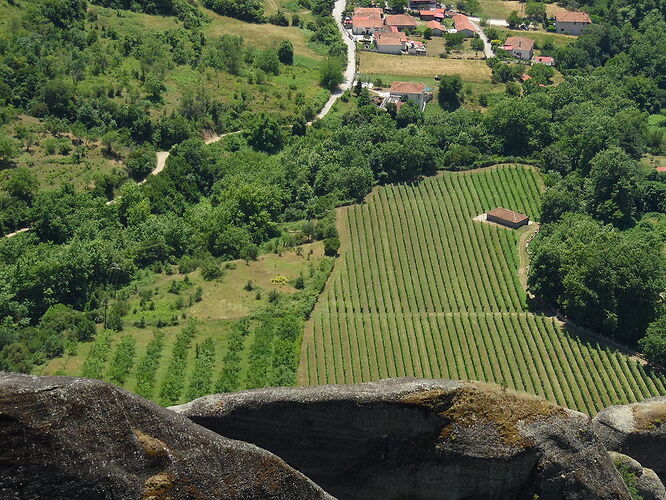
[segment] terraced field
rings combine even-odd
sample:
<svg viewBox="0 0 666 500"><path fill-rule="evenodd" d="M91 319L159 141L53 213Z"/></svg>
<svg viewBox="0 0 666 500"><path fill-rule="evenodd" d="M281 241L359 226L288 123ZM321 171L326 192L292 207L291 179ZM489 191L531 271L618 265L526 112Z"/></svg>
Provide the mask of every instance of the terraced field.
<svg viewBox="0 0 666 500"><path fill-rule="evenodd" d="M537 171L516 165L464 173L446 173L414 185L395 185L376 189L365 204L341 208L338 218L342 244L340 258L306 328L299 369L299 384L350 383L402 376L457 378L488 381L536 394L563 405L589 413L615 403L624 403L666 393L666 378L648 372L627 355L565 331L555 319L530 313L519 277L518 241L530 227L515 231L472 220L475 216L500 205L537 218L542 184Z"/></svg>

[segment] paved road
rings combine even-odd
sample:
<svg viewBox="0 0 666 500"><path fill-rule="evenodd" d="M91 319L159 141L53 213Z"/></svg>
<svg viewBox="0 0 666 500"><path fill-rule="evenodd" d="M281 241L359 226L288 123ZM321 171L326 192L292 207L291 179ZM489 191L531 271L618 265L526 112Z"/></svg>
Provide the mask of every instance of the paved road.
<svg viewBox="0 0 666 500"><path fill-rule="evenodd" d="M354 40L350 36L344 28L342 24L342 17L346 4L346 0L336 0L332 14L336 22L336 24L342 35L343 40L347 46L347 65L344 74L345 81L340 85L338 90L334 91L322 109L316 117L316 119L320 119L326 116L342 93L346 90L350 89L353 85L356 68L356 58L355 54L356 48Z"/></svg>
<svg viewBox="0 0 666 500"><path fill-rule="evenodd" d="M478 18L473 18L469 17L470 21L472 25L476 28L480 38L484 43L484 54L486 58L490 58L495 56L492 46L489 39L484 32L481 26L480 26Z"/></svg>
<svg viewBox="0 0 666 500"><path fill-rule="evenodd" d="M487 19L486 21L488 25L495 26L504 27L508 27L508 23L503 19ZM478 17L469 17L470 21L471 21L475 23L480 23L480 18Z"/></svg>

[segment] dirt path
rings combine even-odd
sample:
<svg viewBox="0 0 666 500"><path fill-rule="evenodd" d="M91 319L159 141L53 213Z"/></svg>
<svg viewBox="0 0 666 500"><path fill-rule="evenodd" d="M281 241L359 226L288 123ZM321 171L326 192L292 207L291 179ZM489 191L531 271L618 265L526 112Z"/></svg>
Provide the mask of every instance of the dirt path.
<svg viewBox="0 0 666 500"><path fill-rule="evenodd" d="M484 44L484 54L486 58L491 58L495 56L492 45L490 41L479 24L479 20L475 18L469 18L472 25L476 28L480 38Z"/></svg>
<svg viewBox="0 0 666 500"><path fill-rule="evenodd" d="M528 226L527 230L522 233L519 238L518 249L519 262L518 273L520 284L527 293L527 279L529 262L528 245L538 232L540 228L540 224L536 222Z"/></svg>

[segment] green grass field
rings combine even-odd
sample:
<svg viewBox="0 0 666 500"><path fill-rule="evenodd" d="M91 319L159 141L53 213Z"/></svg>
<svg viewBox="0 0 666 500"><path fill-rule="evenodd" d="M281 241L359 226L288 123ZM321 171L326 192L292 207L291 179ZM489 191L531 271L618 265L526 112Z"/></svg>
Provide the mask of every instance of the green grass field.
<svg viewBox="0 0 666 500"><path fill-rule="evenodd" d="M342 243L341 256L306 328L299 368L299 384L352 383L401 376L471 379L497 383L544 397L559 404L591 414L608 405L635 401L666 392L666 378L646 373L645 369L626 355L563 330L555 319L530 313L520 278L518 243L531 227L515 231L472 220L475 216L499 205L519 211L537 219L542 182L537 171L525 167L507 166L464 173L444 173L415 185L398 185L379 188L364 203L339 210L338 220Z"/></svg>
<svg viewBox="0 0 666 500"><path fill-rule="evenodd" d="M227 352L230 329L239 319L251 317L254 312L266 306L270 291L275 290L284 295L290 295L296 292L292 281L302 273L307 277L311 266L318 266L324 257L322 242L302 246L301 256L294 250L284 251L281 255L266 254L248 264L243 261L234 261L220 281L205 281L198 270L186 275L191 283L177 294L170 292L173 282L183 282L185 274L147 274L132 285L128 300L129 312L124 318L124 330L119 332L99 332L94 341L79 343L62 357L53 359L35 372L41 375L87 376L110 381L132 392L137 392L159 403L164 403L160 393L168 377L178 337L193 319L197 321L196 331L186 347L179 371L183 385L178 402L186 402L194 397L215 391L215 384L224 366L223 358ZM129 337L135 351L122 381L112 379L112 360L123 344L122 339ZM152 386L142 388L139 383L142 362L157 334L162 339L152 378ZM195 394L190 391L195 371L204 359L207 347L212 358L206 370L210 376L209 385ZM249 364L248 357L254 334L252 330L245 340L240 353L240 382L245 380ZM202 300L198 302L189 300L198 287L202 288ZM150 299L142 306L139 292L151 291ZM158 327L158 321L169 322L175 317L179 324ZM255 288L250 291L244 288L250 280ZM134 324L145 319L145 327L141 328Z"/></svg>

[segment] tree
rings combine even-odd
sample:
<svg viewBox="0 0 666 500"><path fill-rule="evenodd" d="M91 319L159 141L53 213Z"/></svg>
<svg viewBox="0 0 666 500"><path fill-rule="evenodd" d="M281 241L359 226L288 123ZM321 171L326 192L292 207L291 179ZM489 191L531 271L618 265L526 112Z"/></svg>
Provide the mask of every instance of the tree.
<svg viewBox="0 0 666 500"><path fill-rule="evenodd" d="M525 10L527 18L534 21L544 23L547 19L547 12L545 3L537 1L528 1Z"/></svg>
<svg viewBox="0 0 666 500"><path fill-rule="evenodd" d="M396 121L399 128L403 128L410 124L420 124L423 120L423 114L419 108L417 104L412 101L407 101L399 110L396 115Z"/></svg>
<svg viewBox="0 0 666 500"><path fill-rule="evenodd" d="M259 52L255 58L255 66L263 71L274 75L278 75L280 71L279 68L280 59L278 57L278 52L272 49L268 49L263 51Z"/></svg>
<svg viewBox="0 0 666 500"><path fill-rule="evenodd" d="M447 50L456 49L460 49L464 43L466 36L462 33L445 33L444 38Z"/></svg>
<svg viewBox="0 0 666 500"><path fill-rule="evenodd" d="M11 160L16 157L17 153L17 148L16 141L12 138L5 134L0 131L0 162L7 162Z"/></svg>
<svg viewBox="0 0 666 500"><path fill-rule="evenodd" d="M30 203L36 194L38 189L38 182L36 176L28 168L22 167L15 170L11 171L5 186L6 191L13 197L21 200L27 203Z"/></svg>
<svg viewBox="0 0 666 500"><path fill-rule="evenodd" d="M148 99L154 102L160 102L162 98L162 93L166 90L166 86L164 85L162 77L153 72L149 72L146 77L143 86L148 96Z"/></svg>
<svg viewBox="0 0 666 500"><path fill-rule="evenodd" d="M449 111L452 111L460 107L463 97L463 82L461 77L458 73L453 75L441 75L439 85L438 101L441 107Z"/></svg>
<svg viewBox="0 0 666 500"><path fill-rule="evenodd" d="M611 223L620 227L625 227L630 224L632 218L636 211L639 196L637 183L638 165L621 148L613 147L599 153L590 162L591 167L589 179L590 183L590 198L589 207L590 213L607 223Z"/></svg>
<svg viewBox="0 0 666 500"><path fill-rule="evenodd" d="M517 28L521 25L523 24L524 20L518 13L517 11L512 11L506 20L507 23L509 28L513 29Z"/></svg>
<svg viewBox="0 0 666 500"><path fill-rule="evenodd" d="M145 145L132 151L128 156L126 162L126 167L131 177L136 180L144 179L156 166L156 154L154 148L149 145Z"/></svg>
<svg viewBox="0 0 666 500"><path fill-rule="evenodd" d="M329 90L335 90L344 80L342 65L338 58L328 57L323 60L320 66L320 85Z"/></svg>
<svg viewBox="0 0 666 500"><path fill-rule="evenodd" d="M337 256L340 245L340 240L336 237L332 237L324 240L324 251L325 255L332 257Z"/></svg>
<svg viewBox="0 0 666 500"><path fill-rule="evenodd" d="M388 4L391 9L392 13L398 14L402 13L406 10L407 6L407 0L389 0Z"/></svg>
<svg viewBox="0 0 666 500"><path fill-rule="evenodd" d="M74 89L72 85L60 79L55 79L47 82L42 89L42 99L46 106L49 113L55 116L63 118L71 116L74 109Z"/></svg>
<svg viewBox="0 0 666 500"><path fill-rule="evenodd" d="M474 51L479 52L484 51L485 45L483 41L478 37L474 37L471 42L471 46Z"/></svg>
<svg viewBox="0 0 666 500"><path fill-rule="evenodd" d="M426 27L423 31L423 36L426 40L430 40L432 37L432 29L428 27Z"/></svg>
<svg viewBox="0 0 666 500"><path fill-rule="evenodd" d="M284 141L283 133L276 119L266 114L262 113L253 120L245 133L246 139L249 144L256 149L262 151L269 153L274 153L278 151L282 148Z"/></svg>
<svg viewBox="0 0 666 500"><path fill-rule="evenodd" d="M297 136L302 136L306 135L307 129L307 124L305 119L302 115L298 115L300 116L295 117L292 126L292 135Z"/></svg>
<svg viewBox="0 0 666 500"><path fill-rule="evenodd" d="M662 315L661 317L649 325L643 338L639 340L639 345L643 353L649 361L665 366L666 366L666 315Z"/></svg>
<svg viewBox="0 0 666 500"><path fill-rule="evenodd" d="M554 69L552 67L542 64L534 64L528 71L528 75L530 75L535 83L546 85L552 83L551 80L555 73Z"/></svg>
<svg viewBox="0 0 666 500"><path fill-rule="evenodd" d="M278 52L278 56L279 60L282 64L289 65L293 65L293 45L291 41L287 40L283 40L280 45Z"/></svg>

